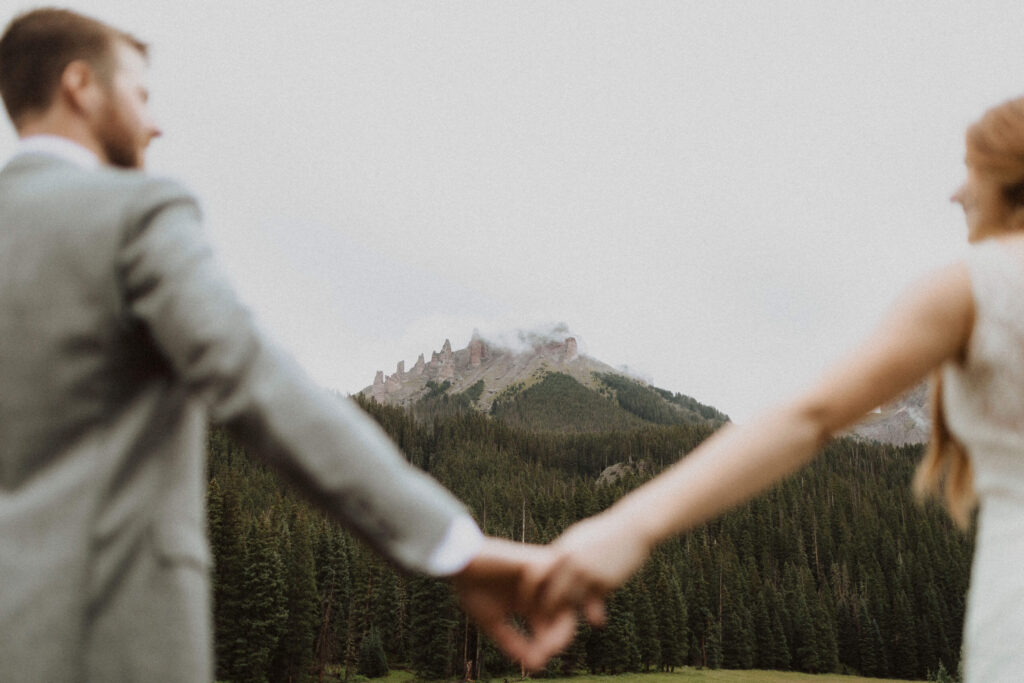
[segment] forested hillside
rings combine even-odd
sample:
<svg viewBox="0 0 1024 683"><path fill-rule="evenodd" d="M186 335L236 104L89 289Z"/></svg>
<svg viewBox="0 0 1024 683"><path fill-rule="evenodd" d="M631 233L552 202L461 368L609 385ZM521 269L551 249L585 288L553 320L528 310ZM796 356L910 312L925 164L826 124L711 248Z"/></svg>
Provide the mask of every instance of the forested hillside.
<svg viewBox="0 0 1024 683"><path fill-rule="evenodd" d="M857 672L866 675L922 679L940 666L956 671L971 546L938 510L917 507L907 486L921 448L880 446L843 439L832 442L814 465L748 505L658 549L644 570L609 602L609 623L605 629L582 628L574 645L549 666L552 673L670 670L677 665ZM463 678L469 665L472 678L518 677L519 669L483 640L457 609L446 583L398 573L294 496L220 432L210 437L210 531L215 554L215 617L219 678L234 681L300 680L302 675L378 674L390 666L410 667L424 678ZM659 472L700 443L719 423L643 419L635 411L615 431L595 431L601 421L578 405L586 430L567 429L563 417L553 432L531 426L527 410L517 417L501 412L515 403L514 397L489 416L472 409L472 396L436 394L416 411L362 402L416 465L430 472L463 499L487 533L535 542L550 541L570 523L604 508L641 481L633 475L599 486L602 469L622 461L645 462L647 472ZM632 390L611 387L603 400L620 411ZM693 401L687 411L714 410Z"/></svg>
<svg viewBox="0 0 1024 683"><path fill-rule="evenodd" d="M556 372L539 373L536 383L512 385L493 400L490 413L509 426L533 432L600 432L630 430L653 425L702 425L717 426L728 420L728 416L689 397L650 386L620 374L610 373L594 373L599 390L585 386L569 375ZM468 392L464 392L451 398L458 401Z"/></svg>

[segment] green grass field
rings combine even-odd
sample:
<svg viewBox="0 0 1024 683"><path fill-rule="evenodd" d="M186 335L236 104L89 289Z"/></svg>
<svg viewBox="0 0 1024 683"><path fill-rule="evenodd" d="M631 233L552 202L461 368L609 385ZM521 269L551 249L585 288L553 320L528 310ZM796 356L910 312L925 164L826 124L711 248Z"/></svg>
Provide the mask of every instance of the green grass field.
<svg viewBox="0 0 1024 683"><path fill-rule="evenodd" d="M578 683L686 683L706 681L724 683L783 683L804 681L810 683L897 683L895 679L882 679L832 674L824 674L816 675L792 672L753 670L701 670L684 667L671 673L624 674L615 676L580 676L564 679L543 679L547 681L565 683L573 682ZM898 683L908 683L903 680Z"/></svg>
<svg viewBox="0 0 1024 683"><path fill-rule="evenodd" d="M569 678L543 678L534 680L545 683L695 683L704 681L722 683L782 683L795 682L818 683L908 683L904 681L832 674L815 675L791 672L752 670L701 670L684 667L673 673L624 674L612 676L600 676L582 675ZM415 678L410 672L392 670L387 676L377 679L371 679L371 683L408 683ZM509 679L510 683L517 679Z"/></svg>

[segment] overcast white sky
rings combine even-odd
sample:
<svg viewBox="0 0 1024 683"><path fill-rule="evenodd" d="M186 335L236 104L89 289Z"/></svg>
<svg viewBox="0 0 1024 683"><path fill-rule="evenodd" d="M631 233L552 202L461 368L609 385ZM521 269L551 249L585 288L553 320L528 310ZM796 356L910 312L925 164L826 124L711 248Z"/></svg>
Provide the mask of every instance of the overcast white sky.
<svg viewBox="0 0 1024 683"><path fill-rule="evenodd" d="M585 353L742 418L805 384L869 330L906 283L962 253L963 216L947 199L963 177L963 130L988 107L1024 92L1024 2L997 2L611 2L603 1L343 2L92 0L74 7L129 30L152 44L152 104L166 135L151 146L150 170L178 178L199 193L220 257L261 321L325 386L351 392L444 343L465 347L475 327L486 335L566 323ZM9 125L0 130L0 158L9 156L15 137ZM34 5L5 1L2 20Z"/></svg>

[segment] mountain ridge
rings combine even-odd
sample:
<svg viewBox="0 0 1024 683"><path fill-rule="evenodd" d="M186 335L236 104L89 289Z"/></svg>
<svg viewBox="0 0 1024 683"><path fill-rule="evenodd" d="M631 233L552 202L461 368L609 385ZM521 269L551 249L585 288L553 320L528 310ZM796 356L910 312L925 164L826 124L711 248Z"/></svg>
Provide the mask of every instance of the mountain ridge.
<svg viewBox="0 0 1024 683"><path fill-rule="evenodd" d="M520 384L525 388L539 381L545 373L556 372L567 374L589 389L600 390L593 373L611 373L623 375L622 371L579 352L576 337L568 336L560 339L536 339L524 350L516 350L486 342L475 332L466 348L453 351L449 339L445 339L440 352L433 351L429 362L422 353L412 368L406 371L404 361L399 361L394 373L387 375L378 369L373 383L358 392L379 402L408 407L430 393L431 388L449 382L445 393L456 394L466 391L482 380L484 385L475 403L480 410L489 411L494 400L512 386Z"/></svg>
<svg viewBox="0 0 1024 683"><path fill-rule="evenodd" d="M475 330L466 348L453 350L449 339L445 339L440 351L432 351L429 362L422 353L408 371L400 360L390 376L378 370L373 382L358 393L379 403L416 409L421 416L436 414L438 407L456 399L446 410L471 408L514 422L521 427L545 431L588 431L633 429L653 424L721 424L730 420L726 414L685 395L661 389L601 361L580 353L575 336L530 335L519 332L520 349L486 341ZM926 443L930 430L926 384L921 384L897 399L878 408L840 435L894 445Z"/></svg>

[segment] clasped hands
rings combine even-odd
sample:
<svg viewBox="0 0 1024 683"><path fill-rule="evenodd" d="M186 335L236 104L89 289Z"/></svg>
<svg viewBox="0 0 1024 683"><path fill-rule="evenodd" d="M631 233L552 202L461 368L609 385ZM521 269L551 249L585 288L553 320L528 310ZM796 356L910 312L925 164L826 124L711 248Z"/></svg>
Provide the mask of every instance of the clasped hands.
<svg viewBox="0 0 1024 683"><path fill-rule="evenodd" d="M530 545L489 537L477 557L461 572L453 577L452 582L463 610L485 631L504 652L531 670L541 669L550 658L565 649L574 637L580 615L595 626L605 621L604 601L609 592L623 584L647 559L653 545L621 516L609 511L575 524L549 546ZM519 616L527 626L527 631L520 630L512 621L513 616Z"/></svg>

